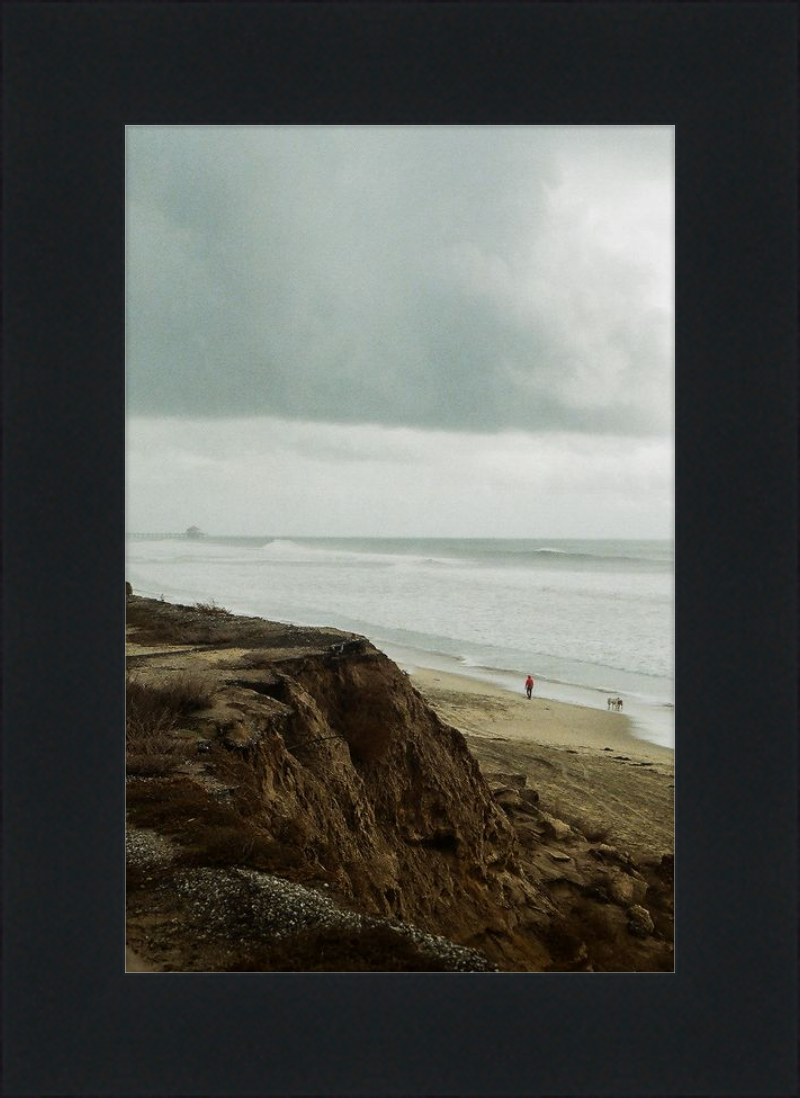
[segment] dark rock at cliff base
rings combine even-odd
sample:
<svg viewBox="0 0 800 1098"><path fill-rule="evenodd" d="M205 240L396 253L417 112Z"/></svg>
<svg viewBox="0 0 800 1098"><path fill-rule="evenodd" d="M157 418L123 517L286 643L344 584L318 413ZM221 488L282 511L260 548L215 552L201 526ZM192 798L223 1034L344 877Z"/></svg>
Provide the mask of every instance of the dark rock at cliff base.
<svg viewBox="0 0 800 1098"><path fill-rule="evenodd" d="M540 818L541 824L545 833L559 841L564 841L569 839L575 835L570 825L561 820L544 813L540 813Z"/></svg>
<svg viewBox="0 0 800 1098"><path fill-rule="evenodd" d="M615 847L604 843L599 843L589 849L588 854L599 861L625 862L625 859Z"/></svg>
<svg viewBox="0 0 800 1098"><path fill-rule="evenodd" d="M645 897L648 887L646 882L625 872L616 870L609 873L606 879L605 886L612 901L625 908L641 904Z"/></svg>
<svg viewBox="0 0 800 1098"><path fill-rule="evenodd" d="M649 912L643 907L639 905L633 905L628 911L628 929L631 934L637 937L645 938L652 934L654 929L654 924Z"/></svg>

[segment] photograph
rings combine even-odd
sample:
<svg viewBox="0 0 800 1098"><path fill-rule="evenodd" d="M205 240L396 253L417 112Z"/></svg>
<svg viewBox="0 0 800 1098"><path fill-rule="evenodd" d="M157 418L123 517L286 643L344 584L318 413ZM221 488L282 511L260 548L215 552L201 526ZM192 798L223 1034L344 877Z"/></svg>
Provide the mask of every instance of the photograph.
<svg viewBox="0 0 800 1098"><path fill-rule="evenodd" d="M496 973L674 973L675 737L675 342L674 337L675 129L668 125L127 125L125 132L125 967L127 973L403 972Z"/></svg>
<svg viewBox="0 0 800 1098"><path fill-rule="evenodd" d="M3 1094L315 1097L793 1095L797 1089L797 8L788 4L273 3L85 4L4 5L3 565Z"/></svg>

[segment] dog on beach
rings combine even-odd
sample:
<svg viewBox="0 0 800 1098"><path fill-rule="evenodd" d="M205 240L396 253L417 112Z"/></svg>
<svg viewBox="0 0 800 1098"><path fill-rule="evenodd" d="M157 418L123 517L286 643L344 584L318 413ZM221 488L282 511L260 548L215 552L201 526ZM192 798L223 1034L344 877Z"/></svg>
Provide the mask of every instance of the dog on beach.
<svg viewBox="0 0 800 1098"><path fill-rule="evenodd" d="M613 709L613 710L618 712L622 711L623 707L623 700L619 697L613 698L609 697L607 701L607 707L609 711Z"/></svg>

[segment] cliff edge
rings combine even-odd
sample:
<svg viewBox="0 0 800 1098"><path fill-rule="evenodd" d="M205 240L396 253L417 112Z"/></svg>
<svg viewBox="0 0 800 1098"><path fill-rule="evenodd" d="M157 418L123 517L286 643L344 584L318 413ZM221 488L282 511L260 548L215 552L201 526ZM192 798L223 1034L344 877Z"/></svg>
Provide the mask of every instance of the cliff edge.
<svg viewBox="0 0 800 1098"><path fill-rule="evenodd" d="M364 639L330 629L308 629L234 616L212 605L184 607L128 595L127 752L127 941L146 966L164 970L472 970L537 970L576 966L563 950L565 912L538 860L548 852L547 817L533 792L488 783L460 732L443 722L396 665ZM643 899L646 889L623 864L614 871L635 881L625 897Z"/></svg>

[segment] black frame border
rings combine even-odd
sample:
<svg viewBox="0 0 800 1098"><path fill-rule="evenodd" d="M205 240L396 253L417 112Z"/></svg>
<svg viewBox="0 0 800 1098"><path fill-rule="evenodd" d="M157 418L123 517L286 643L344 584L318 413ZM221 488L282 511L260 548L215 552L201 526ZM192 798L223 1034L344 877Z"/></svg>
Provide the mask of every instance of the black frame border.
<svg viewBox="0 0 800 1098"><path fill-rule="evenodd" d="M789 3L144 3L7 3L3 10L4 63L4 934L4 1069L7 1094L236 1095L788 1094L796 1091L796 332L796 5ZM121 758L124 537L124 124L189 124L664 124L676 126L678 926L675 976L344 976L133 976L122 972Z"/></svg>

